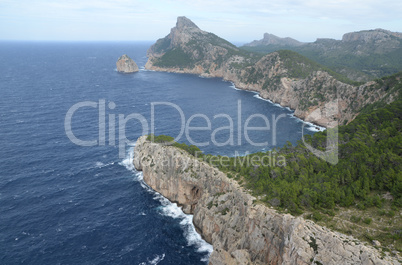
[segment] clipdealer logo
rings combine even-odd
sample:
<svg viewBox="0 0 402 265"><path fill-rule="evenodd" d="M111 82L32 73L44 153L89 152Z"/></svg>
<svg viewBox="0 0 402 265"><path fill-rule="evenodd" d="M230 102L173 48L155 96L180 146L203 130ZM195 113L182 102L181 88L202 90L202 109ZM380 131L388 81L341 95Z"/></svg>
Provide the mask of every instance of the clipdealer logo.
<svg viewBox="0 0 402 265"><path fill-rule="evenodd" d="M219 147L230 145L231 146L242 146L243 137L249 145L261 147L266 146L276 146L277 142L277 133L280 132L278 125L279 120L286 117L286 114L275 115L271 115L270 119L265 115L257 113L246 117L242 116L242 107L241 100L238 100L236 117L232 118L229 114L222 113L215 115L211 118L201 113L194 114L186 119L184 112L178 105L170 102L151 102L150 107L150 122L142 114L136 113L126 114L106 113L116 108L116 104L111 101L107 104L105 99L101 99L97 102L93 101L85 101L74 104L67 112L64 121L65 132L70 141L79 146L89 147L92 146L104 146L107 144L111 146L118 146L120 158L124 158L126 154L126 146L135 144L127 138L126 131L127 123L132 120L139 122L142 130L141 135L155 134L155 125L156 119L160 113L157 113L157 108L161 106L171 108L178 113L180 117L179 125L180 131L173 141L178 141L184 136L189 143L196 146L201 147L212 145ZM88 140L79 139L73 132L72 125L75 113L82 108L90 108L97 109L98 129L98 139ZM327 140L327 151L317 150L305 141L303 133L302 139L307 148L317 156L332 164L338 163L337 134L332 129ZM257 142L251 139L250 134L252 131L271 134L271 141ZM197 142L192 138L191 133L197 131L203 131L210 134L210 140L202 142ZM212 130L212 125L215 120L226 120L228 125L222 126ZM227 137L226 141L219 142L216 137L219 132L221 134L226 132ZM192 123L196 119L205 121L206 126L193 126ZM262 125L258 127L251 125L253 120L260 120ZM335 107L331 105L333 112Z"/></svg>

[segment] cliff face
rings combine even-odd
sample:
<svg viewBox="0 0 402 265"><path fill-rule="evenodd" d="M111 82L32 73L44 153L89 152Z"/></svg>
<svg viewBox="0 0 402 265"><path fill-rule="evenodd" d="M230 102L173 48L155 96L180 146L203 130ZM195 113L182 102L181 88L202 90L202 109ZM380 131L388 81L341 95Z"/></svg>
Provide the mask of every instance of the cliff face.
<svg viewBox="0 0 402 265"><path fill-rule="evenodd" d="M117 70L118 72L127 73L132 73L140 71L137 65L128 55L125 54L121 56L116 63Z"/></svg>
<svg viewBox="0 0 402 265"><path fill-rule="evenodd" d="M291 108L295 110L295 115L308 121L327 127L332 127L352 120L365 105L380 100L392 101L395 95L389 95L385 88L375 88L377 83L369 82L361 86L355 86L341 82L323 70L316 64L297 54L289 51L276 52L263 56L241 50L235 46L211 33L203 31L187 18L179 17L176 25L166 37L158 40L148 51L148 61L145 67L153 70L196 74L208 77L219 77L233 82L239 88L258 92L262 97Z"/></svg>
<svg viewBox="0 0 402 265"><path fill-rule="evenodd" d="M134 164L137 169L143 171L144 181L152 188L170 200L178 203L183 206L183 210L194 215L193 220L194 224L206 240L213 245L214 250L210 258L209 264L213 265L226 264L321 264L398 264L396 260L387 257L382 260L378 251L374 248L365 246L354 238L321 227L310 221L294 217L288 214L279 214L274 210L264 206L253 203L254 197L250 195L235 181L228 178L225 174L205 163L198 160L184 151L174 147L152 143L146 140L146 135L138 139L135 147Z"/></svg>

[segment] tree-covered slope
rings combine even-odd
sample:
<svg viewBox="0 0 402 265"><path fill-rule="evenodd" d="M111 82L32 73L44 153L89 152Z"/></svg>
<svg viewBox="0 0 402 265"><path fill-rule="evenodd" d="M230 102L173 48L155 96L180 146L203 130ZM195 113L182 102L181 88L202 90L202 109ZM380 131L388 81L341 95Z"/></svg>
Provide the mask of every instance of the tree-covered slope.
<svg viewBox="0 0 402 265"><path fill-rule="evenodd" d="M244 50L265 54L280 50L286 49L294 51L303 55L314 61L326 66L339 73L345 75L349 78L358 81L365 81L393 74L402 70L402 34L379 29L373 30L350 33L345 34L342 40L326 39L319 39L312 43L300 43L299 45L273 44L261 41L248 44L242 47Z"/></svg>
<svg viewBox="0 0 402 265"><path fill-rule="evenodd" d="M219 77L233 82L237 88L255 91L262 97L295 110L295 116L329 128L353 120L362 108L367 105L387 97L387 103L392 102L395 95L389 96L390 92L381 86L376 86L376 82L361 83L353 81L338 73L302 55L290 50L282 50L264 55L243 50L212 33L206 32L200 29L190 20L184 17L179 17L175 26L167 36L157 41L148 51L148 61L145 68L153 70L196 74L208 77Z"/></svg>

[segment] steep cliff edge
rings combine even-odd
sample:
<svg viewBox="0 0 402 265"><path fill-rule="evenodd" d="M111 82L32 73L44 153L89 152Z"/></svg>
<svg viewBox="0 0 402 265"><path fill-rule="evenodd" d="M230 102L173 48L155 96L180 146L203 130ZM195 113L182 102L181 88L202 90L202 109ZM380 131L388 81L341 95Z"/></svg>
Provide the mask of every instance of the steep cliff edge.
<svg viewBox="0 0 402 265"><path fill-rule="evenodd" d="M254 203L255 198L249 194L233 180L229 178L222 172L204 162L200 161L183 150L170 146L148 142L146 136L142 136L136 142L133 165L139 170L143 171L144 181L152 188L170 200L178 203L183 206L183 210L194 215L193 222L206 240L213 245L214 250L210 258L210 264L214 265L223 264L348 264L400 264L390 257L380 258L380 254L376 249L366 246L354 238L338 233L317 225L311 221L294 217L288 214L281 214L265 206Z"/></svg>
<svg viewBox="0 0 402 265"><path fill-rule="evenodd" d="M176 25L166 37L158 40L148 51L148 61L145 67L153 70L196 74L208 77L219 77L232 82L239 88L258 92L263 97L295 110L295 115L305 120L327 127L332 127L353 120L362 108L368 104L381 100L388 103L393 101L396 95L391 93L374 81L361 85L355 85L342 79L334 73L330 73L320 65L294 52L288 51L279 51L263 56L240 49L223 39L211 33L203 31L190 20L184 17L179 17Z"/></svg>

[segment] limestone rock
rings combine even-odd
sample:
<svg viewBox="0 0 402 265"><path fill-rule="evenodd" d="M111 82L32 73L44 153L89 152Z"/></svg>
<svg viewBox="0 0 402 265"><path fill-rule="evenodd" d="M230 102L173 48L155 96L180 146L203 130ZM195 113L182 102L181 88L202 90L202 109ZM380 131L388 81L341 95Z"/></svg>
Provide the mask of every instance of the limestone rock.
<svg viewBox="0 0 402 265"><path fill-rule="evenodd" d="M381 245L381 243L377 240L373 240L372 242L374 246L380 247Z"/></svg>
<svg viewBox="0 0 402 265"><path fill-rule="evenodd" d="M137 65L128 55L125 54L121 56L116 63L117 69L118 72L127 73L132 73L140 71Z"/></svg>
<svg viewBox="0 0 402 265"><path fill-rule="evenodd" d="M143 172L144 181L152 188L160 193L168 199L182 205L186 213L193 214L193 220L195 227L199 230L206 241L212 244L214 249L209 260L210 265L280 264L297 265L323 264L327 265L368 264L400 264L395 257L386 256L382 258L380 252L373 247L354 243L359 241L351 237L320 226L311 221L285 214L279 214L275 210L252 202L256 199L249 194L234 180L227 177L224 173L204 162L175 147L152 143L146 140L147 136L142 136L137 141L134 152L134 166Z"/></svg>
<svg viewBox="0 0 402 265"><path fill-rule="evenodd" d="M160 39L147 50L148 60L145 67L150 70L195 74L207 77L219 77L234 83L237 88L259 92L261 97L295 110L295 116L316 124L329 128L352 121L363 107L380 100L389 103L396 99L398 91L390 92L387 85L371 81L359 86L344 83L322 70L312 70L304 76L295 76L290 73L295 70L288 65L297 65L296 69L303 69L307 67L306 62L294 60L290 62L285 53L282 57L281 52L273 52L262 57L239 50L239 48L211 33L203 31L187 18L179 17L176 25L165 38ZM167 60L163 61L165 57L171 58L177 55L181 60ZM167 53L171 56L163 56Z"/></svg>

